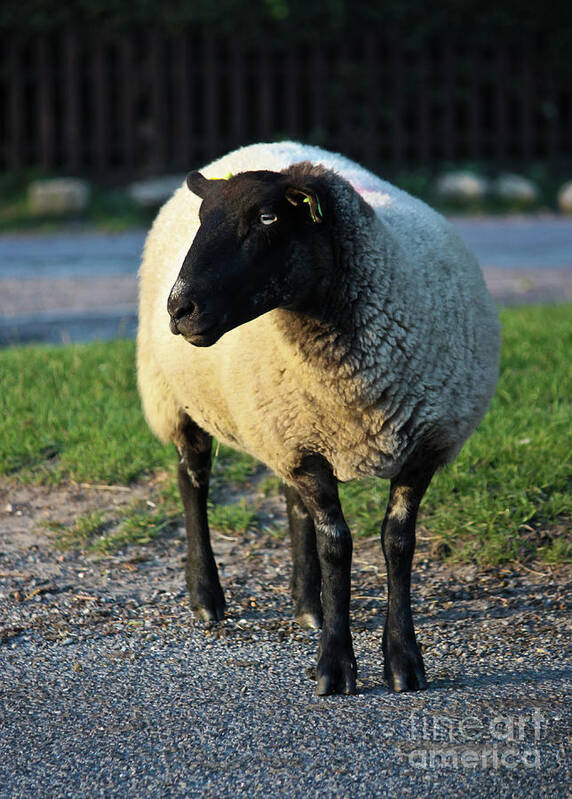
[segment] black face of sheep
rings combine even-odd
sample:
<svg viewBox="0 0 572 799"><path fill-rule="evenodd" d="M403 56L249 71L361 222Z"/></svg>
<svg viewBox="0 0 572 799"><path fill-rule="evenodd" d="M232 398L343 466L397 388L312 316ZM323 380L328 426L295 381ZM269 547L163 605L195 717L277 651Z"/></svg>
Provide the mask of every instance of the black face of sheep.
<svg viewBox="0 0 572 799"><path fill-rule="evenodd" d="M171 332L181 335L194 346L210 346L228 331L277 307L312 312L312 306L319 306L321 277L330 266L333 257L323 208L325 193L316 185L294 185L288 175L264 171L241 173L227 180L208 180L198 172L191 172L187 178L188 187L203 200L200 210L200 227L169 296L168 304Z"/></svg>

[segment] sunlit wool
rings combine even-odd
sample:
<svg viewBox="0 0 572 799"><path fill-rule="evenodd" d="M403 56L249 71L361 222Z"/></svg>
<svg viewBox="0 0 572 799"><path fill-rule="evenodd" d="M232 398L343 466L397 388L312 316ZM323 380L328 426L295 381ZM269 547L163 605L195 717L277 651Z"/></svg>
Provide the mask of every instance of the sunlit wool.
<svg viewBox="0 0 572 799"><path fill-rule="evenodd" d="M340 259L331 278L339 299L339 325L327 329L298 313L277 308L228 332L212 346L197 348L170 332L167 299L198 228L200 200L184 184L162 208L147 239L140 274L140 308L138 342L139 383L146 419L160 439L177 441L183 412L220 441L255 456L288 482L306 452L323 454L341 481L367 475L394 477L418 445L427 443L450 462L484 415L498 377L499 329L497 315L476 260L447 221L428 206L341 156L295 142L250 145L223 157L201 170L206 177L217 178L252 170L282 171L293 163L308 161L326 168L334 209ZM364 213L364 200L373 211Z"/></svg>

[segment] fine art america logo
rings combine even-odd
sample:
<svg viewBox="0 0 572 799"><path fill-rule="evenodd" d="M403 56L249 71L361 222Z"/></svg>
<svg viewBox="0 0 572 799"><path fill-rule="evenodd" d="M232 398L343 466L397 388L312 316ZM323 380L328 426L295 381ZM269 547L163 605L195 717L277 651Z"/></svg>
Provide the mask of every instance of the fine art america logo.
<svg viewBox="0 0 572 799"><path fill-rule="evenodd" d="M536 709L533 713L512 716L498 715L484 718L470 715L458 719L443 715L434 715L421 712L410 714L408 737L414 747L402 752L411 766L420 769L431 770L444 768L451 769L536 769L540 767L539 743L544 733L545 717Z"/></svg>

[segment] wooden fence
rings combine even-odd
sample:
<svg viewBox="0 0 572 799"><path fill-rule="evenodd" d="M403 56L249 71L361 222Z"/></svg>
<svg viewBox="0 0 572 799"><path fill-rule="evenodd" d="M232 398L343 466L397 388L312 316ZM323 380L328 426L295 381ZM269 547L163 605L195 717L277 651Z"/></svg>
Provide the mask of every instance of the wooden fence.
<svg viewBox="0 0 572 799"><path fill-rule="evenodd" d="M547 56L551 44L531 37L476 46L445 37L420 49L405 46L397 32L375 32L337 44L302 45L288 49L269 44L246 45L238 38L219 39L207 31L186 30L176 33L148 30L113 36L67 31L28 39L5 35L0 38L0 169L36 166L47 171L129 176L184 169L200 164L236 146L258 140L297 138L341 151L373 167L485 159L505 164L572 156L572 85L556 75Z"/></svg>

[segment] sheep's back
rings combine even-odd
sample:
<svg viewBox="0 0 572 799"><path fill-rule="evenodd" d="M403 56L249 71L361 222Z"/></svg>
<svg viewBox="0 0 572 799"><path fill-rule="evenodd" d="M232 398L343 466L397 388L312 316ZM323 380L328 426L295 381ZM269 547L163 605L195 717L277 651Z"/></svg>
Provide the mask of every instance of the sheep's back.
<svg viewBox="0 0 572 799"><path fill-rule="evenodd" d="M251 169L280 170L303 159L319 163L342 174L370 204L393 239L401 287L394 285L391 303L384 296L384 276L380 274L378 305L383 308L378 339L391 343L387 328L396 322L407 329L409 351L415 355L398 363L380 342L372 357L371 382L380 397L390 392L391 402L345 403L304 360L303 356L281 338L276 310L227 333L212 347L198 349L170 332L166 301L198 227L199 200L184 185L162 209L149 235L140 272L140 316L138 340L139 382L146 416L153 430L164 439L176 437L181 411L188 413L197 423L224 443L252 453L286 479L304 451L320 451L330 460L338 477L344 480L370 473L391 477L421 435L441 436L451 459L483 415L495 385L498 354L498 332L494 310L477 263L447 221L423 204L345 158L308 146L288 142L275 145L253 145L231 153L202 170L206 177L222 177Z"/></svg>

